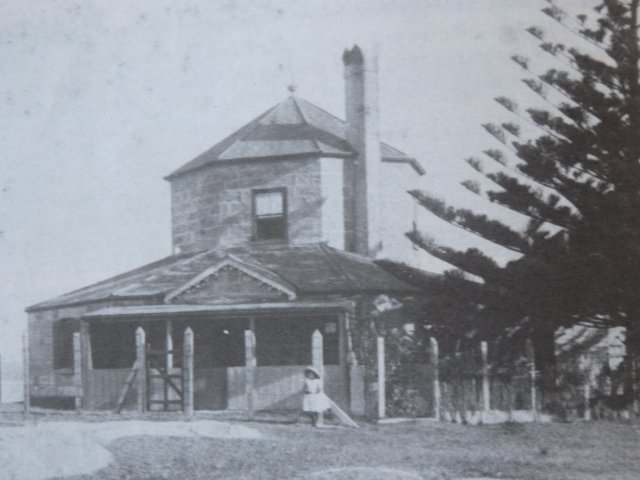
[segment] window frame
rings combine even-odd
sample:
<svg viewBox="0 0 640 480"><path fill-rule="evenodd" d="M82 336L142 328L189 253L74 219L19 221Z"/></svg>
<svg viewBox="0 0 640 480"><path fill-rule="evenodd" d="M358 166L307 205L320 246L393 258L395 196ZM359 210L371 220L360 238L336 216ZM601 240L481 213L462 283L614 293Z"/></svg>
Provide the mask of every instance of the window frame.
<svg viewBox="0 0 640 480"><path fill-rule="evenodd" d="M288 241L289 237L288 220L288 208L287 187L277 187L273 188L251 189L252 207L252 233L251 237L252 241L261 242L275 242ZM258 238L258 221L260 217L257 214L257 197L261 194L275 193L273 192L282 193L282 212L283 234L281 237L273 238Z"/></svg>

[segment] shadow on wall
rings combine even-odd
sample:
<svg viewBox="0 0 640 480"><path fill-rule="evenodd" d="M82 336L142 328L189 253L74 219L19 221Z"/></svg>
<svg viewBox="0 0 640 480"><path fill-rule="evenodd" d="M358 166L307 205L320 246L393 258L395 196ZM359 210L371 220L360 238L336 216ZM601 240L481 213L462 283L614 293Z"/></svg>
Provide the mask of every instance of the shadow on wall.
<svg viewBox="0 0 640 480"><path fill-rule="evenodd" d="M320 219L320 212L325 199L319 197L317 200L303 204L301 208L289 212L289 237L294 240L298 238L304 238L305 232L309 232L309 224L305 222L315 218ZM320 227L313 229L319 231L320 231ZM320 238L317 239L319 242Z"/></svg>

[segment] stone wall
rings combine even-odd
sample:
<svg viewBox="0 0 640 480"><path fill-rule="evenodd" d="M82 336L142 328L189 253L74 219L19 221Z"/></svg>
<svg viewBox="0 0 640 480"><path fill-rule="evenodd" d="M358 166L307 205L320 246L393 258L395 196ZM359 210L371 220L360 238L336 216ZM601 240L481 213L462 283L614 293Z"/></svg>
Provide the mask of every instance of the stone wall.
<svg viewBox="0 0 640 480"><path fill-rule="evenodd" d="M321 186L323 202L321 222L322 232L322 241L335 248L345 250L345 211L343 169L344 160L339 158L321 158Z"/></svg>
<svg viewBox="0 0 640 480"><path fill-rule="evenodd" d="M288 208L288 242L294 244L321 242L323 238L321 231L321 211L323 200L321 189L321 175L320 160L316 158L301 159L262 159L258 161L227 162L196 170L171 180L172 192L172 228L173 246L183 252L198 251L211 248L244 245L252 242L252 189L286 187Z"/></svg>

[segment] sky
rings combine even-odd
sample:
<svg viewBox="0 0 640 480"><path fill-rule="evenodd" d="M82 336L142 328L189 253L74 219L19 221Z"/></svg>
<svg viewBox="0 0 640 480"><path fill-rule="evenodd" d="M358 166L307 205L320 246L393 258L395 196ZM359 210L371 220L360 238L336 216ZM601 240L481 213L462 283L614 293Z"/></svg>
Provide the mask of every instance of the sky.
<svg viewBox="0 0 640 480"><path fill-rule="evenodd" d="M540 13L544 0L304 0L255 0L249 1L175 0L47 0L0 0L0 279L0 351L5 381L20 379L20 338L26 326L25 307L171 254L169 184L162 178L287 96L287 86L295 82L299 96L339 116L345 117L341 52L353 44L379 49L381 129L383 140L416 157L426 169L425 187L457 204L482 203L458 184L475 174L462 160L496 144L480 126L482 122L509 119L492 98L507 93L525 102L536 101L520 81L524 73L508 58L516 52L538 57L537 42L524 29L532 24L549 26L549 20ZM464 236L433 219L433 236L456 240ZM570 0L563 3L582 7L589 0ZM491 213L502 214L494 206L481 205Z"/></svg>

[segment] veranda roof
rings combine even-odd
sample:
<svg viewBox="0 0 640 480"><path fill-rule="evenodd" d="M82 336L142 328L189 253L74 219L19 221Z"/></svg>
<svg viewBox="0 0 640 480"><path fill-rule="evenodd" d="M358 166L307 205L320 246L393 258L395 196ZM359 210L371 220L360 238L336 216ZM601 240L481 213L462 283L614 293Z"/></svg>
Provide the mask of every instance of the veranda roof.
<svg viewBox="0 0 640 480"><path fill-rule="evenodd" d="M85 314L85 318L94 318L133 317L137 318L144 317L162 317L180 315L181 317L193 315L208 314L221 314L228 316L262 313L281 313L290 311L298 314L302 312L323 312L332 311L336 312L348 310L352 307L351 302L324 302L297 301L284 303L260 303L229 305L153 305L109 307Z"/></svg>
<svg viewBox="0 0 640 480"><path fill-rule="evenodd" d="M224 249L214 249L206 251L172 256L50 300L27 307L28 312L116 300L138 299L147 301L151 304L163 304L169 295L189 286L190 282L219 265L230 262L287 294L290 300L300 296L318 294L395 293L417 293L419 289L398 279L370 259L320 244L300 246L281 245L277 246L253 246Z"/></svg>

